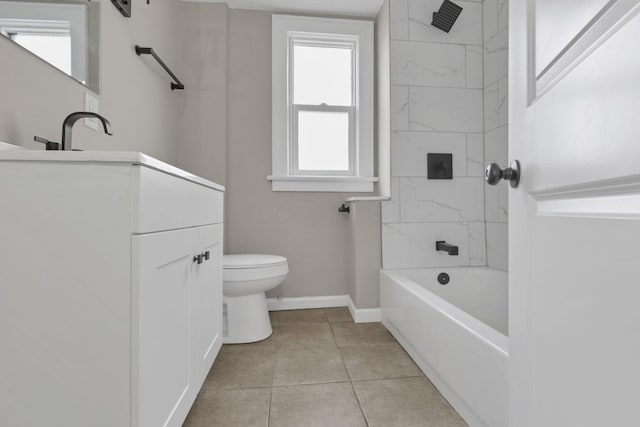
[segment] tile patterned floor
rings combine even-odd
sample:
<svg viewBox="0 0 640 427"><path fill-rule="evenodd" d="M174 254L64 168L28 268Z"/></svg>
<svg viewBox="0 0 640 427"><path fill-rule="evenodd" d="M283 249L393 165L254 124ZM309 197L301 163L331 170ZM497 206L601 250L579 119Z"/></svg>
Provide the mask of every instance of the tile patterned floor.
<svg viewBox="0 0 640 427"><path fill-rule="evenodd" d="M347 308L271 312L271 317L274 333L270 338L257 344L224 345L183 427L349 427L353 426L388 427L450 427L467 426L464 422L422 373L386 329L379 323L354 324Z"/></svg>

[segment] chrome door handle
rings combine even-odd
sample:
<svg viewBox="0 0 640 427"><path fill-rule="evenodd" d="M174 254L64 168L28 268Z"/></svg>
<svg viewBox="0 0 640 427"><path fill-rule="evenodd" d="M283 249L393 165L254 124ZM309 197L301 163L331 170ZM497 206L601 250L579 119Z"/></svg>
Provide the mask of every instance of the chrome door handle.
<svg viewBox="0 0 640 427"><path fill-rule="evenodd" d="M489 185L497 185L502 179L509 181L511 188L517 188L520 181L521 171L520 164L518 160L511 161L510 168L501 169L499 165L495 163L493 163L487 166L485 176L486 180Z"/></svg>

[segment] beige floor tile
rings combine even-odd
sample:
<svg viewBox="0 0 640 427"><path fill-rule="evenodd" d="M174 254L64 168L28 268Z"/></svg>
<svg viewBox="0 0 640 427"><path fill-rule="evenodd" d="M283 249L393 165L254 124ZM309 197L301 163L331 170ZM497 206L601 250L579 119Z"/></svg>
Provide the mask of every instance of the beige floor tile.
<svg viewBox="0 0 640 427"><path fill-rule="evenodd" d="M327 316L325 313L324 309L309 309L307 310L292 310L272 312L273 316L272 321L272 325L280 325L304 323L322 323L328 321Z"/></svg>
<svg viewBox="0 0 640 427"><path fill-rule="evenodd" d="M281 387L277 387L272 390L272 400L269 427L365 427L366 423L350 383L340 383L321 384Z"/></svg>
<svg viewBox="0 0 640 427"><path fill-rule="evenodd" d="M275 326L277 323L277 316L278 312L276 311L270 311L269 314L270 321L272 326Z"/></svg>
<svg viewBox="0 0 640 427"><path fill-rule="evenodd" d="M356 382L352 383L370 427L459 427L467 425L426 378L412 378Z"/></svg>
<svg viewBox="0 0 640 427"><path fill-rule="evenodd" d="M346 346L368 344L374 344L395 343L395 340L385 327L380 323L362 323L358 324L346 322L333 322L331 325L337 344L341 347Z"/></svg>
<svg viewBox="0 0 640 427"><path fill-rule="evenodd" d="M300 348L331 347L335 347L336 345L329 323L300 323L298 324L292 324L282 325L274 327L274 337L276 350Z"/></svg>
<svg viewBox="0 0 640 427"><path fill-rule="evenodd" d="M232 352L238 350L244 350L251 349L257 351L275 351L275 340L273 339L273 335L264 340L252 343L242 344L226 344L222 346L222 351L227 352Z"/></svg>
<svg viewBox="0 0 640 427"><path fill-rule="evenodd" d="M246 348L242 349L230 350L227 348L223 348L216 360L203 386L206 389L234 389L256 387L271 387L272 381L275 352L271 350Z"/></svg>
<svg viewBox="0 0 640 427"><path fill-rule="evenodd" d="M344 365L340 351L334 347L316 347L318 348L295 349L280 350L276 352L273 382L274 386L307 384L349 381L348 375Z"/></svg>
<svg viewBox="0 0 640 427"><path fill-rule="evenodd" d="M325 309L326 314L330 322L340 322L344 321L353 322L351 314L347 307L338 307L334 308L329 308Z"/></svg>
<svg viewBox="0 0 640 427"><path fill-rule="evenodd" d="M271 389L250 389L207 391L201 392L182 427L266 427L268 423L269 410Z"/></svg>
<svg viewBox="0 0 640 427"><path fill-rule="evenodd" d="M400 345L396 343L389 344L363 345L341 347L342 356L350 377L351 381L363 380L413 377L422 375L421 371L404 351Z"/></svg>

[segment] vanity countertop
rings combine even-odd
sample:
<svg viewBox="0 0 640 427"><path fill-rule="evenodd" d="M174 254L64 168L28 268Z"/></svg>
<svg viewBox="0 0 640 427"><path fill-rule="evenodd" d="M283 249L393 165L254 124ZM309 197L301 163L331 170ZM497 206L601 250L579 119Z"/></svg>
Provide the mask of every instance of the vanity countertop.
<svg viewBox="0 0 640 427"><path fill-rule="evenodd" d="M0 150L0 162L7 161L38 162L94 163L103 163L107 164L114 163L125 163L142 166L162 172L220 191L224 191L225 187L142 153L138 152L110 151L52 151L30 150Z"/></svg>

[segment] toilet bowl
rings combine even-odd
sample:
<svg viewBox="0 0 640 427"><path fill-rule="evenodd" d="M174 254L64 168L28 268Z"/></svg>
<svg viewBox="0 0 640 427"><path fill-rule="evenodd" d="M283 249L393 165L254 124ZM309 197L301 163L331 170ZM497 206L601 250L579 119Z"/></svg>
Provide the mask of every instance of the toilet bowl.
<svg viewBox="0 0 640 427"><path fill-rule="evenodd" d="M242 254L238 255L223 255L223 301L224 331L223 342L227 344L248 343L266 339L272 334L272 330L266 301L265 292L276 287L284 280L288 273L287 258L278 256L257 254Z"/></svg>

